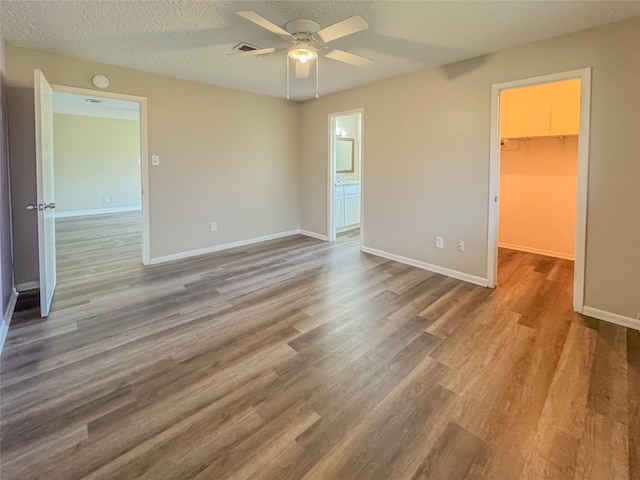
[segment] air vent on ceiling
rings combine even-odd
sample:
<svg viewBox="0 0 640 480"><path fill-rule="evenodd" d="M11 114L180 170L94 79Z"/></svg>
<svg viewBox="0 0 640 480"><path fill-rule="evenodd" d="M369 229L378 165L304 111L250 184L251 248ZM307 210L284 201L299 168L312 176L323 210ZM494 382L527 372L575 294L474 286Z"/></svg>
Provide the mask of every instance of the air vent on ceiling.
<svg viewBox="0 0 640 480"><path fill-rule="evenodd" d="M233 50L240 51L244 52L257 50L261 48L244 42L241 43L233 47Z"/></svg>
<svg viewBox="0 0 640 480"><path fill-rule="evenodd" d="M87 103L94 104L98 104L102 103L102 100L92 98L88 98L85 100Z"/></svg>

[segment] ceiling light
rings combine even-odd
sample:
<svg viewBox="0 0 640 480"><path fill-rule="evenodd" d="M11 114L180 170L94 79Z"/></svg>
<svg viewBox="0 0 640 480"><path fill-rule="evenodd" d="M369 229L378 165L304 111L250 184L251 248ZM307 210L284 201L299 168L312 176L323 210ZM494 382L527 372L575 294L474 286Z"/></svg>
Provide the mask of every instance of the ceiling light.
<svg viewBox="0 0 640 480"><path fill-rule="evenodd" d="M317 58L317 52L315 48L310 45L307 45L302 47L294 47L288 51L288 55L291 59L299 61L302 63L305 63L310 60Z"/></svg>

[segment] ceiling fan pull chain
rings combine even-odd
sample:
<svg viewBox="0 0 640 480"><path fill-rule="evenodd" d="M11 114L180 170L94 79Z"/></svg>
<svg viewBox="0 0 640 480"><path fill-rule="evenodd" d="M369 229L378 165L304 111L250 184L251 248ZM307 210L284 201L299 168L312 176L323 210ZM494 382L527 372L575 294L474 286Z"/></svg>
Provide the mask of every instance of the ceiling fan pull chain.
<svg viewBox="0 0 640 480"><path fill-rule="evenodd" d="M319 97L319 55L316 59L316 93L315 98L318 99Z"/></svg>
<svg viewBox="0 0 640 480"><path fill-rule="evenodd" d="M286 67L287 75L286 93L286 97L289 101L290 97L290 78L289 80L290 74L290 64L289 57L287 56L285 57L287 64L287 69Z"/></svg>

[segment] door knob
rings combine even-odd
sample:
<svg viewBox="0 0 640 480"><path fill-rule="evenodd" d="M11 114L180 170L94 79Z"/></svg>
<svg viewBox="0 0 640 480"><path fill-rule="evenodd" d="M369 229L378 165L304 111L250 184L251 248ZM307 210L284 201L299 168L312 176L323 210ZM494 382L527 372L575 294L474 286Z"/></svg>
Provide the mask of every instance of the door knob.
<svg viewBox="0 0 640 480"><path fill-rule="evenodd" d="M53 202L49 203L47 203L41 204L43 203L35 204L28 204L25 208L29 211L42 211L48 209L55 209L57 205Z"/></svg>

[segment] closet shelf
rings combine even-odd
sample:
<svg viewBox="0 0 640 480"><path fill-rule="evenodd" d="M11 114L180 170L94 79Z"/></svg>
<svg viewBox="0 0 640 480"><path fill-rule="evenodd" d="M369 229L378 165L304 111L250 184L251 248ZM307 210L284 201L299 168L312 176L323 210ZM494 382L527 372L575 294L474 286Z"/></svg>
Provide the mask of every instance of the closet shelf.
<svg viewBox="0 0 640 480"><path fill-rule="evenodd" d="M565 139L572 137L578 137L578 134L548 134L550 135L527 136L523 136L515 137L517 136L507 137L500 137L500 146L503 147L505 146L505 141L510 141L514 140L519 141L524 141L525 147L528 151L529 145L529 141L534 139L549 138L556 138L560 141L560 145L564 152Z"/></svg>

